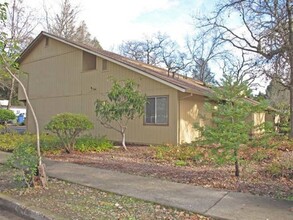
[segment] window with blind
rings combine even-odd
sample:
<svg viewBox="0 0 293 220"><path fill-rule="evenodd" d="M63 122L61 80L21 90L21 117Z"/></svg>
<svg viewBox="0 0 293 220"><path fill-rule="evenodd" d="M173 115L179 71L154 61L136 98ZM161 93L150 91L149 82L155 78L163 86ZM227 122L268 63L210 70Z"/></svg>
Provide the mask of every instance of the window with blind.
<svg viewBox="0 0 293 220"><path fill-rule="evenodd" d="M168 123L168 97L166 96L158 96L154 97L148 97L147 100L145 111L145 115L144 122L145 124L156 125L167 125Z"/></svg>

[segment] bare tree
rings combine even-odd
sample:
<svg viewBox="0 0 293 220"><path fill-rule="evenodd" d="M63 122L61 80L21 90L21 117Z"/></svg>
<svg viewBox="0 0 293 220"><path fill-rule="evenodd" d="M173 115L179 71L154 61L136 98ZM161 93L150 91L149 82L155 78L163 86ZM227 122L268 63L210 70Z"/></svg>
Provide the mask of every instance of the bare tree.
<svg viewBox="0 0 293 220"><path fill-rule="evenodd" d="M89 34L88 28L84 20L80 22L80 24L76 29L73 39L74 40L80 43L82 43L91 46L95 48L99 48L102 49L102 47L96 37L92 38L90 32Z"/></svg>
<svg viewBox="0 0 293 220"><path fill-rule="evenodd" d="M72 6L70 2L70 0L62 0L61 4L60 5L60 11L53 16L53 19L47 18L47 30L51 33L56 35L67 39L71 39L75 34L77 16L79 12L79 10L78 6ZM49 16L49 12L46 12L47 16ZM52 22L48 21L52 19Z"/></svg>
<svg viewBox="0 0 293 220"><path fill-rule="evenodd" d="M258 77L257 73L259 72L259 67L256 62L251 62L253 58L249 57L248 54L243 51L242 52L240 57L234 56L229 56L224 58L222 63L221 68L223 75L228 75L232 76L235 81L236 82L240 84L243 83L245 84L251 88L259 86L260 85L256 82L256 78Z"/></svg>
<svg viewBox="0 0 293 220"><path fill-rule="evenodd" d="M187 67L188 63L186 58L187 58L186 54L179 51L179 48L177 43L171 39L168 35L158 32L150 37L146 37L146 38L140 41L127 41L122 43L119 47L119 52L123 55L132 59L140 61L148 64L160 66L166 68L168 72L168 75L172 75L174 78L176 73L179 73Z"/></svg>
<svg viewBox="0 0 293 220"><path fill-rule="evenodd" d="M70 0L61 0L59 12L52 15L44 2L43 7L45 15L45 20L43 25L47 31L55 35L71 40L91 46L97 48L101 48L99 41L94 37L93 39L84 20L82 20L78 25L78 15L80 11L80 7L77 5L72 5Z"/></svg>
<svg viewBox="0 0 293 220"><path fill-rule="evenodd" d="M229 58L230 52L223 46L224 42L221 39L221 34L215 31L213 32L208 32L204 29L201 29L197 35L191 40L187 38L186 45L190 62L189 67L189 71L193 78L200 80L207 83L215 84L215 73L213 73L209 67L211 63L219 65L225 59Z"/></svg>
<svg viewBox="0 0 293 220"><path fill-rule="evenodd" d="M18 75L19 75L18 66L16 62L16 58L19 56L17 54L18 50L17 41L13 40L10 41L10 47L8 48L6 47L5 42L9 41L9 39L7 39L7 34L1 31L0 36L0 67L6 70L5 74L6 73L17 81L23 90L28 106L31 111L36 128L37 138L36 136L37 141L38 169L38 175L40 180L43 187L46 187L47 183L47 181L45 169L44 165L42 162L41 152L40 145L40 139L38 121L34 111L33 107L30 102L30 100L26 91L26 89L22 82L19 80ZM0 2L0 24L4 24L5 27L5 25L7 16L6 15L6 10L7 4L1 4ZM16 52L11 52L11 51L15 51Z"/></svg>
<svg viewBox="0 0 293 220"><path fill-rule="evenodd" d="M36 14L36 10L23 3L23 0L11 0L8 9L8 14L7 21L4 28L3 23L1 26L2 30L6 30L6 32L9 36L8 40L9 39L13 39L15 41L17 41L20 47L20 50L24 49L33 39L33 33L39 22L38 18Z"/></svg>
<svg viewBox="0 0 293 220"><path fill-rule="evenodd" d="M210 17L204 17L200 19L202 22L201 26L213 30L217 29L222 35L221 39L226 42L230 43L235 48L258 55L264 59L268 65L277 65L281 71L279 72L282 83L288 87L290 91L290 120L291 126L290 137L293 138L293 20L293 7L292 0L223 0L218 6L214 14ZM230 22L232 18L238 18L239 28L235 28L235 22Z"/></svg>
<svg viewBox="0 0 293 220"><path fill-rule="evenodd" d="M33 32L38 24L38 19L36 15L35 10L24 4L22 0L11 0L8 9L7 17L7 21L5 24L3 23L0 24L0 28L7 34L7 42L5 43L5 47L7 50L15 52L16 47L12 50L9 50L13 43L11 42L18 42L19 47L17 48L18 52L23 49L32 41L33 37ZM1 83L6 88L2 91L6 92L5 97L9 100L7 108L9 109L11 107L12 101L16 96L16 90L17 86L14 78L10 78L10 80L5 79ZM5 69L1 71L6 71Z"/></svg>
<svg viewBox="0 0 293 220"><path fill-rule="evenodd" d="M119 53L124 56L138 61L144 62L148 64L153 64L149 62L148 63L146 58L145 60L144 42L140 41L133 40L131 41L124 41L119 47Z"/></svg>
<svg viewBox="0 0 293 220"><path fill-rule="evenodd" d="M172 75L173 79L174 78L176 74L183 74L183 69L184 71L189 64L189 63L187 60L187 56L186 54L181 52L176 48L177 46L172 42L168 42L166 45L161 47L161 56L162 62L165 66L166 67L168 72L168 76Z"/></svg>
<svg viewBox="0 0 293 220"><path fill-rule="evenodd" d="M159 32L150 36L145 36L144 40L137 41L139 40L126 41L122 43L119 47L119 51L122 55L130 58L136 60L149 64L153 65L157 65L161 63L162 61L161 56L160 58L161 49L169 37L167 35L163 35Z"/></svg>

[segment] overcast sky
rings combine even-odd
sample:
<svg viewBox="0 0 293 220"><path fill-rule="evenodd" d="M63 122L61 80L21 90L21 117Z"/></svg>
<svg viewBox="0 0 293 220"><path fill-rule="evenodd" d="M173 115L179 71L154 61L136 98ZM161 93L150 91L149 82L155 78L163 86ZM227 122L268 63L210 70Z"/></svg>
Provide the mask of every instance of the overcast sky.
<svg viewBox="0 0 293 220"><path fill-rule="evenodd" d="M194 31L194 27L192 24L192 16L196 13L204 13L209 11L213 7L214 0L204 1L206 0L105 0L71 0L73 5L79 5L81 10L79 17L80 20L85 20L91 34L97 38L104 49L111 50L123 41L128 40L139 39L146 35L151 35L159 31L170 35L172 39L182 45L186 36ZM44 0L25 0L25 2L29 2L31 7L34 7L41 11ZM45 2L51 10L56 10L61 0L47 0Z"/></svg>

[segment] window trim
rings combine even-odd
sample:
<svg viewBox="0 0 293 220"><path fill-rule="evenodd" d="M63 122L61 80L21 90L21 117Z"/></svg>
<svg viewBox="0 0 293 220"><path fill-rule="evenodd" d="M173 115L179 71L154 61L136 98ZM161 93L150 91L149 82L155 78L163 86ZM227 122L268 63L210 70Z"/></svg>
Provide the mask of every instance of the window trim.
<svg viewBox="0 0 293 220"><path fill-rule="evenodd" d="M153 96L147 96L147 100L149 98L155 98L155 100L158 98L165 97L166 99L166 103L167 101L166 105L167 107L166 111L167 117L167 122L165 123L159 123L153 122L155 123L147 123L146 120L146 112L147 102L145 105L145 113L143 119L143 125L150 126L169 126L169 95L155 95ZM156 106L155 108L155 119L157 114L156 110ZM155 107L156 105L156 100L155 102Z"/></svg>

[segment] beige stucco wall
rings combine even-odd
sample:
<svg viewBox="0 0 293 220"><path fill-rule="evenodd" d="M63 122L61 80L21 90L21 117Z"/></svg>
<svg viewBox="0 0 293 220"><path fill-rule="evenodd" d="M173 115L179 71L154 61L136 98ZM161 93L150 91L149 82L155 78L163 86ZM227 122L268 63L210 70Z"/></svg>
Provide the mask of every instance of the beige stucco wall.
<svg viewBox="0 0 293 220"><path fill-rule="evenodd" d="M204 96L201 96L193 94L179 93L180 113L180 127L179 129L180 143L189 143L195 140L195 138L199 137L199 132L193 127L194 123L199 123L200 127L204 125L204 123L201 116L202 116L204 109L204 104L205 100Z"/></svg>
<svg viewBox="0 0 293 220"><path fill-rule="evenodd" d="M28 85L28 92L38 117L41 131L53 115L63 112L67 112L82 113L88 115L95 125L95 129L90 132L94 135L99 136L105 135L110 139L116 141L120 140L120 134L112 130L104 128L96 119L94 109L94 104L97 98L102 99L106 99L106 94L111 86L111 78L119 80L126 79L132 79L139 83L141 92L149 96L165 95L169 97L169 124L166 126L159 126L143 125L143 117L130 122L126 134L126 142L158 144L167 143L175 144L179 142L178 131L178 117L179 113L178 96L177 90L162 84L109 61L107 71L102 71L102 59L97 57L96 64L96 70L82 72L82 51L54 40L50 38L48 47L45 44L45 39L42 40L22 62L20 66L22 70L29 73L27 85ZM28 117L28 130L34 132L34 126L29 112Z"/></svg>

